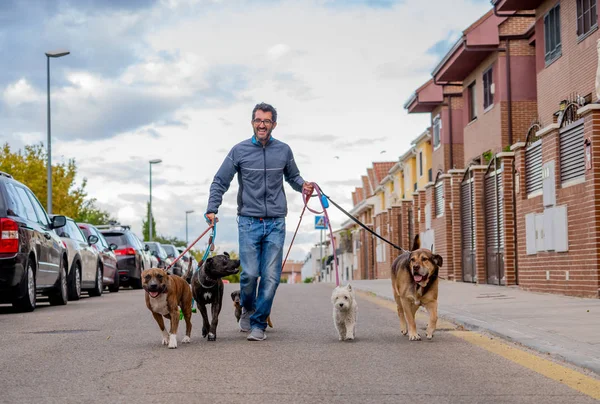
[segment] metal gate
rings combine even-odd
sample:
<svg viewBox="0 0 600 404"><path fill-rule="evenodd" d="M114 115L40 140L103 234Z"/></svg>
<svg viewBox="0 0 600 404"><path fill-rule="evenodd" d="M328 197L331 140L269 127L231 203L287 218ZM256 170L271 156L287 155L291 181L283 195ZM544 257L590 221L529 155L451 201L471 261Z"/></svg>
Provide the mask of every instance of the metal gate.
<svg viewBox="0 0 600 404"><path fill-rule="evenodd" d="M505 249L504 236L504 208L502 179L503 173L503 167L500 161L495 156L488 166L484 180L485 222L486 246L486 267L487 283L497 285L506 285L504 262L504 253Z"/></svg>
<svg viewBox="0 0 600 404"><path fill-rule="evenodd" d="M407 249L412 249L412 246L414 238L414 229L413 216L413 212L412 208L408 208L407 210L408 232L408 243Z"/></svg>
<svg viewBox="0 0 600 404"><path fill-rule="evenodd" d="M475 249L474 218L474 205L473 182L473 176L472 171L468 169L461 184L460 204L461 216L461 234L462 256L462 270L464 282L476 282Z"/></svg>

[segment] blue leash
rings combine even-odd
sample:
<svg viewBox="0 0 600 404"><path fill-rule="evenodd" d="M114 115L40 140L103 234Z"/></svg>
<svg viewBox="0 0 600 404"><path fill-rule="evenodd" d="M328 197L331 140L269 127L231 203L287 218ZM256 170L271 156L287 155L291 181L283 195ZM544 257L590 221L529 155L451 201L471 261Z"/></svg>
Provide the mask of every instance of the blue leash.
<svg viewBox="0 0 600 404"><path fill-rule="evenodd" d="M212 246L214 249L214 242L216 238L217 231L216 230L216 221L215 221L212 229L212 233L209 237L209 242L202 259L202 263L204 263L210 254ZM194 309L195 301L192 297L192 310L194 313L195 307ZM204 213L204 217L206 221L210 224L210 222L207 217ZM200 262L197 267L194 272L197 272L200 268Z"/></svg>

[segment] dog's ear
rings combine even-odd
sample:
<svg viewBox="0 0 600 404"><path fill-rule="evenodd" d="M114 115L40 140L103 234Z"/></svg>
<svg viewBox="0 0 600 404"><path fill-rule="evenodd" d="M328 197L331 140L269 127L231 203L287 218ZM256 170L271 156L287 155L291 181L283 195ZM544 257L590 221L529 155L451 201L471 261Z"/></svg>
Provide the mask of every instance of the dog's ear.
<svg viewBox="0 0 600 404"><path fill-rule="evenodd" d="M228 257L229 258L230 257L228 253L228 251L227 253L226 251L222 254Z"/></svg>
<svg viewBox="0 0 600 404"><path fill-rule="evenodd" d="M207 259L204 263L204 265L208 268L212 268L213 261L213 257L211 257Z"/></svg>
<svg viewBox="0 0 600 404"><path fill-rule="evenodd" d="M231 293L231 297L234 302L235 300L235 296L236 292L235 291Z"/></svg>
<svg viewBox="0 0 600 404"><path fill-rule="evenodd" d="M438 267L442 267L443 261L442 257L440 255L434 254L433 253L432 259L433 263Z"/></svg>
<svg viewBox="0 0 600 404"><path fill-rule="evenodd" d="M346 288L347 288L348 291L352 291L352 287L351 284L347 284Z"/></svg>
<svg viewBox="0 0 600 404"><path fill-rule="evenodd" d="M420 249L420 236L417 234L416 234L414 239L413 244L411 251L414 251Z"/></svg>

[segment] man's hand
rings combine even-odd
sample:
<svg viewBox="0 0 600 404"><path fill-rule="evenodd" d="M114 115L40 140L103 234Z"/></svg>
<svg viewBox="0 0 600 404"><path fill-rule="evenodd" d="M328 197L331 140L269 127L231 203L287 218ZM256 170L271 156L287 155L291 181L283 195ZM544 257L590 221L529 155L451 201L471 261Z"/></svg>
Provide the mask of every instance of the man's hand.
<svg viewBox="0 0 600 404"><path fill-rule="evenodd" d="M214 213L208 213L204 215L207 222L209 225L213 225L218 222L218 218L216 217Z"/></svg>
<svg viewBox="0 0 600 404"><path fill-rule="evenodd" d="M314 184L311 182L304 182L302 192L307 195L310 196L313 194L314 188Z"/></svg>

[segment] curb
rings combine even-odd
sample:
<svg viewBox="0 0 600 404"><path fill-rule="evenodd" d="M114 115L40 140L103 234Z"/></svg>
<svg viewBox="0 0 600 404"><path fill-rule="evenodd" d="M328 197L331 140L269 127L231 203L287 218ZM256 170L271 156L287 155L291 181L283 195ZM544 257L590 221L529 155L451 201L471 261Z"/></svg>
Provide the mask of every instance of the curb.
<svg viewBox="0 0 600 404"><path fill-rule="evenodd" d="M486 333L504 340L521 346L536 352L539 354L546 355L556 360L579 367L592 372L597 375L600 375L600 365L595 363L590 363L589 358L579 354L568 357L556 352L556 348L551 350L552 346L545 346L545 341L522 341L511 336L488 327L482 326L459 315L455 315L443 310L438 309L438 318L447 321L470 331ZM369 289L353 285L358 290L370 294L379 299L390 301L395 303L394 299L388 296L380 294Z"/></svg>

